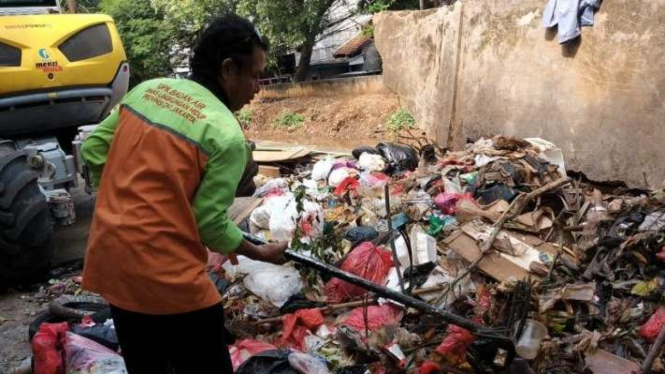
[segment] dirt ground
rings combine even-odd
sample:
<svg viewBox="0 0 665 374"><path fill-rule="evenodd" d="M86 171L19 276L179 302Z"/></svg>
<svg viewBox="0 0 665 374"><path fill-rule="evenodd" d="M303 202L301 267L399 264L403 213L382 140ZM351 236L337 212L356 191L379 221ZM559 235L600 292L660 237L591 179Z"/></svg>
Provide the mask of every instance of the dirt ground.
<svg viewBox="0 0 665 374"><path fill-rule="evenodd" d="M247 132L248 136L253 139L280 141L295 144L314 144L352 149L361 145L368 145L373 146L383 140L393 140L394 134L386 130L386 124L391 115L395 113L400 107L397 95L372 94L353 97L316 97L292 98L265 100L252 103L247 109L251 113L252 119ZM302 126L289 128L275 123L283 113L296 113L305 116Z"/></svg>

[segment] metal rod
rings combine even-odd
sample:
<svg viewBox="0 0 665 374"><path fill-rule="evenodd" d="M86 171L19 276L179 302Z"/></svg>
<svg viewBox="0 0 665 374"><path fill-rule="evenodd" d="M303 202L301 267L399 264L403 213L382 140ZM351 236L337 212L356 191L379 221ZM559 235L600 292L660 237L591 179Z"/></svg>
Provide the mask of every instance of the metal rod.
<svg viewBox="0 0 665 374"><path fill-rule="evenodd" d="M406 292L403 277L401 273L401 265L399 261L395 244L394 236L390 235L389 243L391 248L392 255L394 264L398 278L398 282L401 290L404 295ZM388 230L393 231L392 222L390 204L389 191L389 187L387 183L384 188L385 201L386 213L387 211Z"/></svg>
<svg viewBox="0 0 665 374"><path fill-rule="evenodd" d="M288 250L285 253L285 257L290 260L297 262L309 268L311 268L331 274L335 277L357 286L361 287L374 293L379 296L392 300L425 313L438 316L448 323L457 325L475 333L483 333L492 335L496 335L496 339L509 340L509 338L495 334L492 329L446 311L435 307L425 302L378 285L355 275L341 270L332 266L295 252Z"/></svg>

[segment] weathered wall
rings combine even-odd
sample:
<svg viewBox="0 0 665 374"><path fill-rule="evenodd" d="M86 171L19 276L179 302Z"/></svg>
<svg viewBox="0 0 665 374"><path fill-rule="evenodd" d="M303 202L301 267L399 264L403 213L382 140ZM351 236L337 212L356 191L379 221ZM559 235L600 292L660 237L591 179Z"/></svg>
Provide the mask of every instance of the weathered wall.
<svg viewBox="0 0 665 374"><path fill-rule="evenodd" d="M388 89L384 83L382 75L337 79L304 82L295 84L283 84L268 86L263 86L258 96L260 98L282 98L307 97L353 96L367 94L392 94L392 91Z"/></svg>
<svg viewBox="0 0 665 374"><path fill-rule="evenodd" d="M525 137L539 136L550 140L563 147L568 168L584 171L593 179L622 179L633 185L659 186L665 178L665 127L660 124L665 115L665 0L606 0L597 15L595 27L583 29L581 43L562 47L553 33L545 32L540 23L545 0L466 0L453 7L432 12L405 12L385 13L375 16L377 46L384 60L384 81L388 87L398 92L420 122L440 143L460 147L467 136L503 134Z"/></svg>

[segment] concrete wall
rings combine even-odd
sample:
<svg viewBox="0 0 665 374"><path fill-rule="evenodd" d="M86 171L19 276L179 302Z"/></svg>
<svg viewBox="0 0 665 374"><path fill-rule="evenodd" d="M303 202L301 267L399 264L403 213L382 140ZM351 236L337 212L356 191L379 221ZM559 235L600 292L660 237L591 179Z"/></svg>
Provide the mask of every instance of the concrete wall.
<svg viewBox="0 0 665 374"><path fill-rule="evenodd" d="M542 29L541 20L545 0L466 0L451 7L434 11L385 13L374 16L376 43L384 61L384 80L387 86L397 92L425 129L440 143L460 148L466 137L496 134L546 138L564 148L568 168L583 171L596 180L621 179L632 185L658 187L665 178L665 128L662 124L665 114L665 0L621 0L605 1L596 16L596 26L583 29L581 42L561 47L555 34Z"/></svg>
<svg viewBox="0 0 665 374"><path fill-rule="evenodd" d="M281 98L306 97L353 96L367 94L394 94L384 85L383 77L379 75L352 78L336 79L304 82L295 84L283 84L268 86L262 86L258 98Z"/></svg>

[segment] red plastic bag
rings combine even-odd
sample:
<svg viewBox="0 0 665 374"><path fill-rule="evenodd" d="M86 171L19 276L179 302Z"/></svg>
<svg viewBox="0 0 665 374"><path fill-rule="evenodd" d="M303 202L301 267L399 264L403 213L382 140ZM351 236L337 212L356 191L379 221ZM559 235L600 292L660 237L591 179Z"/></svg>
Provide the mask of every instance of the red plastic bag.
<svg viewBox="0 0 665 374"><path fill-rule="evenodd" d="M283 323L284 329L281 341L282 344L302 350L305 337L309 335L310 331L320 326L324 323L324 318L319 309L313 308L315 309L301 309L292 314L288 314L283 317Z"/></svg>
<svg viewBox="0 0 665 374"><path fill-rule="evenodd" d="M665 261L665 246L664 246L659 253L656 254L657 259L662 260L660 261Z"/></svg>
<svg viewBox="0 0 665 374"><path fill-rule="evenodd" d="M375 247L371 242L365 242L356 247L342 264L341 269L361 277L378 284L382 284L393 264L390 252L379 247ZM325 291L328 302L337 303L353 298L363 296L367 291L360 287L355 286L339 279L334 278L325 284Z"/></svg>
<svg viewBox="0 0 665 374"><path fill-rule="evenodd" d="M654 342L665 324L665 307L661 307L654 313L644 325L642 325L638 331L639 334L650 342Z"/></svg>
<svg viewBox="0 0 665 374"><path fill-rule="evenodd" d="M389 304L379 306L373 305L366 308L367 310L367 326L370 331L377 329L383 326L392 325L397 325L402 313L401 309ZM363 334L365 330L365 308L360 307L351 311L344 323L347 326Z"/></svg>
<svg viewBox="0 0 665 374"><path fill-rule="evenodd" d="M475 204L476 203L472 195L468 193L461 194L455 193L441 193L434 198L434 203L436 207L446 214L450 215L454 215L456 212L458 203L463 200L467 200L471 201Z"/></svg>
<svg viewBox="0 0 665 374"><path fill-rule="evenodd" d="M251 357L257 354L265 351L278 349L276 347L267 343L248 339L237 342L233 345L229 346L229 350L234 371L235 371L247 360Z"/></svg>
<svg viewBox="0 0 665 374"><path fill-rule="evenodd" d="M466 352L470 345L475 341L475 337L467 330L456 325L449 325L448 334L444 339L442 343L437 347L436 351L447 358L452 363L462 363L465 359Z"/></svg>
<svg viewBox="0 0 665 374"><path fill-rule="evenodd" d="M63 352L66 339L66 333L70 329L67 322L53 324L49 323L44 323L40 326L39 330L35 335L32 341L32 348L34 360L34 374L65 374L65 363L63 360Z"/></svg>
<svg viewBox="0 0 665 374"><path fill-rule="evenodd" d="M358 180L354 177L347 177L338 185L334 191L334 196L341 196L348 192L352 194L357 196L357 190L360 185Z"/></svg>
<svg viewBox="0 0 665 374"><path fill-rule="evenodd" d="M418 369L418 374L429 374L441 372L442 370L441 366L434 362L430 360L426 360Z"/></svg>

